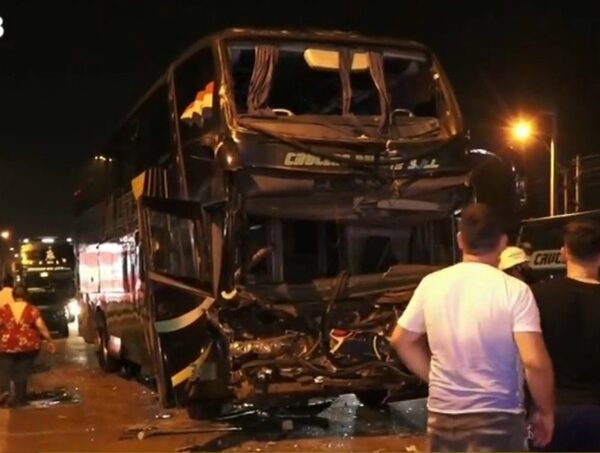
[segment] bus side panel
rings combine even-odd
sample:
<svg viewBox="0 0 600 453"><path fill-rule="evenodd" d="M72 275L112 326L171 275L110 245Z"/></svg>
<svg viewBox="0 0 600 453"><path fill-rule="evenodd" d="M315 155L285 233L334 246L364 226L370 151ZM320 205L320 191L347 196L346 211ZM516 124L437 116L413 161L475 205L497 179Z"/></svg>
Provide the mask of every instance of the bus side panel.
<svg viewBox="0 0 600 453"><path fill-rule="evenodd" d="M126 236L117 241L101 244L99 250L100 276L100 287L103 303L103 313L105 317L111 353L118 357L135 363L148 369L149 355L144 330L140 320L139 312L130 283L128 262L131 258L132 240L131 236Z"/></svg>
<svg viewBox="0 0 600 453"><path fill-rule="evenodd" d="M97 244L91 245L80 245L78 249L78 269L79 283L80 303L81 311L78 322L79 335L83 337L86 342L93 343L96 338L96 331L95 318L97 299L99 288L99 268Z"/></svg>

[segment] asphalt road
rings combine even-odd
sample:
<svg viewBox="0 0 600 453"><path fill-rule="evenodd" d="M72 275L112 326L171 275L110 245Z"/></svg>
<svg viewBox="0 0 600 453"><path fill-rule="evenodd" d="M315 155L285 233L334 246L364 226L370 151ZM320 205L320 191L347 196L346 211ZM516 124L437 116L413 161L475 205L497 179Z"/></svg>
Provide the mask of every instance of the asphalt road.
<svg viewBox="0 0 600 453"><path fill-rule="evenodd" d="M335 400L330 407L319 413L294 412L279 418L253 413L251 408L244 408L242 415L216 423L190 421L183 410L164 410L158 405L156 395L145 385L118 375L108 375L98 370L90 347L73 334L69 340L60 340L56 356L41 354L29 386L34 398L30 406L19 410L0 409L0 452L175 451L249 451L255 452L282 451L424 451L427 447L423 434L425 415L423 400L391 404L388 410L377 411L360 406L353 395L345 395ZM141 441L136 435L141 429L155 426L160 430L189 432L159 435L146 434Z"/></svg>

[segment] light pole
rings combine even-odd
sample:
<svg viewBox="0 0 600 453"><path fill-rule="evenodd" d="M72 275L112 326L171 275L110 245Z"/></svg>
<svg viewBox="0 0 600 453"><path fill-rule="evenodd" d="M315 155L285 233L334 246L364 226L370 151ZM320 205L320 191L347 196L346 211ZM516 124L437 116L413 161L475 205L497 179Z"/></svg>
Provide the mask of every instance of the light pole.
<svg viewBox="0 0 600 453"><path fill-rule="evenodd" d="M3 278L6 274L8 266L9 244L12 235L10 230L6 229L0 231L0 277Z"/></svg>
<svg viewBox="0 0 600 453"><path fill-rule="evenodd" d="M551 117L551 127L549 149L550 153L549 188L549 212L550 216L556 215L556 195L555 191L556 185L556 136L557 126L556 115L554 111L550 110L548 111L542 111L538 112L537 116L546 115ZM511 135L513 139L523 144L530 140L536 136L534 124L531 120L521 119L515 120L510 128Z"/></svg>
<svg viewBox="0 0 600 453"><path fill-rule="evenodd" d="M543 111L539 113L551 116L551 123L550 146L550 216L555 216L555 206L556 198L555 194L556 160L556 152L555 148L556 134L557 127L556 126L556 116L554 111Z"/></svg>

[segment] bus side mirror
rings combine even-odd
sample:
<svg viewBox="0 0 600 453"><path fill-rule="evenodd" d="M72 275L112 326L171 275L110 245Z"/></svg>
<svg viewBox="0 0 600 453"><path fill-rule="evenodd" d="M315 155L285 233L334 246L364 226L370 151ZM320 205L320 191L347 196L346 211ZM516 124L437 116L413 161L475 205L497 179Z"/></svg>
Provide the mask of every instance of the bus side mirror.
<svg viewBox="0 0 600 453"><path fill-rule="evenodd" d="M471 149L466 152L472 160L471 180L481 201L492 205L498 208L506 209L510 212L519 211L523 210L527 204L527 191L525 178L520 174L512 163L493 152L483 149Z"/></svg>
<svg viewBox="0 0 600 453"><path fill-rule="evenodd" d="M237 170L242 167L241 160L239 153L239 149L236 143L231 138L227 137L217 145L215 152L216 154L216 159L223 169L228 170Z"/></svg>

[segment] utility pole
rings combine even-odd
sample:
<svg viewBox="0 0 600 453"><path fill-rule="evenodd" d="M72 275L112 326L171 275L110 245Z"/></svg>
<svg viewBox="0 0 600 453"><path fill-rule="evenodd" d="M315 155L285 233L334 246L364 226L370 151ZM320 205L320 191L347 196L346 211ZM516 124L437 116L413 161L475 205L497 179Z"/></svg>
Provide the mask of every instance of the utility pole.
<svg viewBox="0 0 600 453"><path fill-rule="evenodd" d="M576 155L575 160L575 209L578 213L581 209L581 160L579 155Z"/></svg>
<svg viewBox="0 0 600 453"><path fill-rule="evenodd" d="M556 110L543 110L538 112L536 116L546 115L551 118L548 149L550 153L549 172L549 216L556 216L556 208L557 202L556 191L557 149L556 151L557 141L557 114ZM533 134L531 123L524 120L520 120L511 127L513 137L522 143L530 139Z"/></svg>
<svg viewBox="0 0 600 453"><path fill-rule="evenodd" d="M562 172L563 180L563 214L567 214L569 211L569 185L568 187L569 182L568 178L569 174L568 168L564 168Z"/></svg>
<svg viewBox="0 0 600 453"><path fill-rule="evenodd" d="M556 197L555 193L556 159L556 152L557 130L557 116L556 111L552 110L544 113L550 115L551 119L551 126L550 149L550 202L549 204L550 216L555 216L555 207Z"/></svg>

